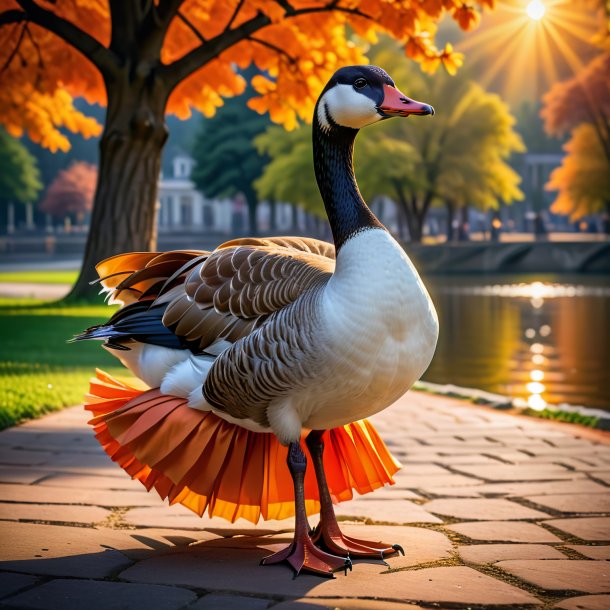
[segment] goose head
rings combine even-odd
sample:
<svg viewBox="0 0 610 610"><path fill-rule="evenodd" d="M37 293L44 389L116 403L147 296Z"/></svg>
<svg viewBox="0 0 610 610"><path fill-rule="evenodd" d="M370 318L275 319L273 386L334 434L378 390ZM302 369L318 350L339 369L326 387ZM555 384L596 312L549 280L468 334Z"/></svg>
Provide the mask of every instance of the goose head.
<svg viewBox="0 0 610 610"><path fill-rule="evenodd" d="M336 71L320 95L316 108L316 119L322 128L345 127L356 129L396 116L406 117L412 114L422 115L435 114L432 106L413 100L400 91L386 72L376 66L347 66Z"/></svg>
<svg viewBox="0 0 610 610"><path fill-rule="evenodd" d="M340 127L357 129L394 116L406 117L410 115L434 115L433 106L410 99L395 87L394 82L384 70L375 66L348 66L338 70L329 81L321 94L316 107L315 117L321 128L325 130Z"/></svg>

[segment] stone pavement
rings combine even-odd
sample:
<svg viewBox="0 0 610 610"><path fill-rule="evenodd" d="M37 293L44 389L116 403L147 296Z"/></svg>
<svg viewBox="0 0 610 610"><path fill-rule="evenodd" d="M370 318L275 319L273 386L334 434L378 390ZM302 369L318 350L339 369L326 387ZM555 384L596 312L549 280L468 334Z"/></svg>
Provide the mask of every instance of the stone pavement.
<svg viewBox="0 0 610 610"><path fill-rule="evenodd" d="M403 465L395 485L337 506L347 534L402 544L407 556L389 559L389 569L375 561L356 561L352 572L329 580L305 574L293 581L290 569L283 566L259 567L259 559L289 541L291 522L229 523L215 519L201 519L179 506L169 508L126 475L104 455L85 423L87 415L81 408L70 409L0 433L0 607L75 610L107 609L276 610L451 608L513 608L610 609L610 445L606 434L497 412L443 397L412 393L372 420Z"/></svg>

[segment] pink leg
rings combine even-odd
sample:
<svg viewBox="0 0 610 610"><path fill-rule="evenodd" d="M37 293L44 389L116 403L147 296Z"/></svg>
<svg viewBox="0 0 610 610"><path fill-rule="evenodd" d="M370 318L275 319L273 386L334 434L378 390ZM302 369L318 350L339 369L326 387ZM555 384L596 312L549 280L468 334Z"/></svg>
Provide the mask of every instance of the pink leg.
<svg viewBox="0 0 610 610"><path fill-rule="evenodd" d="M280 563L286 561L293 567L296 576L303 570L326 576L333 577L333 572L343 569L347 574L347 569L351 569L351 562L349 558L339 557L325 552L315 546L310 536L305 508L304 493L304 477L307 463L305 455L298 442L289 444L288 465L293 479L295 492L295 531L293 541L284 549L262 559L261 565L268 565Z"/></svg>
<svg viewBox="0 0 610 610"><path fill-rule="evenodd" d="M312 458L317 478L321 505L320 522L313 532L312 539L316 545L334 554L358 558L376 557L382 560L387 556L398 553L404 554L403 548L397 544L392 545L381 542L366 541L347 536L341 532L335 515L327 483L323 465L323 457L324 443L322 439L324 431L312 431L307 437L306 442Z"/></svg>

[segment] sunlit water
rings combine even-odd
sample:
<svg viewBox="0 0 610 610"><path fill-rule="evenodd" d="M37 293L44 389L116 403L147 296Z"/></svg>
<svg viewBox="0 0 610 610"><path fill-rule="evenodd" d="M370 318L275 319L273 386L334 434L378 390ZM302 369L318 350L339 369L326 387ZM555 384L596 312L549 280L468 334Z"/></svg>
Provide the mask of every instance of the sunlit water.
<svg viewBox="0 0 610 610"><path fill-rule="evenodd" d="M523 404L541 410L545 405L566 403L610 410L610 279L603 277L565 277L526 279L522 276L446 277L434 276L425 280L437 308L441 329L437 352L423 380L483 389L517 398Z"/></svg>

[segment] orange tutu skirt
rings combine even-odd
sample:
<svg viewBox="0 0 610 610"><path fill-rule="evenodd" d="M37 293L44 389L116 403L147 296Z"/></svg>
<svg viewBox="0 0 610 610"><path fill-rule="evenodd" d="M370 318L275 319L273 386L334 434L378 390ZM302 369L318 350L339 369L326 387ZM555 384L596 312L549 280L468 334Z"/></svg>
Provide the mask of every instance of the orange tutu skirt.
<svg viewBox="0 0 610 610"><path fill-rule="evenodd" d="M116 379L98 370L85 400L85 408L95 415L89 422L106 453L134 479L139 480L149 491L153 488L172 505L180 503L201 516L204 512L233 522L241 517L255 524L259 519L284 519L294 515L293 484L286 462L288 449L281 445L273 434L252 432L224 420L213 413L188 408L186 399L161 394L158 389L143 389ZM324 467L334 503L351 499L355 489L360 495L394 482L392 476L400 467L368 420L363 420L330 430L325 435ZM314 469L308 467L305 480L306 511L309 515L319 512L319 498Z"/></svg>

